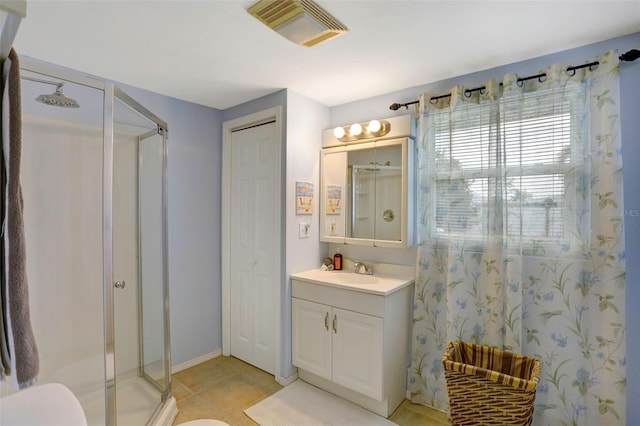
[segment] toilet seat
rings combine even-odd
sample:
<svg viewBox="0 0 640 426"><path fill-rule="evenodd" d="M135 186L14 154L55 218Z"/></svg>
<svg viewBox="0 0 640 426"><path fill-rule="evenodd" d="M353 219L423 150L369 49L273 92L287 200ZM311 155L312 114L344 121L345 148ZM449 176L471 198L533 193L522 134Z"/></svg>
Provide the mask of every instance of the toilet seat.
<svg viewBox="0 0 640 426"><path fill-rule="evenodd" d="M64 385L57 383L49 383L24 389L0 399L0 423L10 425L54 425L87 426L86 418L80 403L73 393Z"/></svg>
<svg viewBox="0 0 640 426"><path fill-rule="evenodd" d="M199 420L194 420L186 422L187 423L182 423L177 426L229 426L228 424L219 420L209 419L197 419Z"/></svg>

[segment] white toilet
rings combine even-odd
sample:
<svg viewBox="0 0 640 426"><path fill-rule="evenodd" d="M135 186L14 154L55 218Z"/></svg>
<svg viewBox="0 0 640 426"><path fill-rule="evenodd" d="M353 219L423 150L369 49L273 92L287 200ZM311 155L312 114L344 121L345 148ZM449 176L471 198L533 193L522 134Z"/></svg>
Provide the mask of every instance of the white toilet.
<svg viewBox="0 0 640 426"><path fill-rule="evenodd" d="M15 426L57 426L61 425L70 426L87 426L87 421L84 412L80 403L73 393L64 385L57 383L49 383L25 389L0 399L0 424ZM183 423L179 426L229 426L228 424L219 420L209 419L200 419Z"/></svg>
<svg viewBox="0 0 640 426"><path fill-rule="evenodd" d="M57 383L49 383L28 388L7 396L0 399L0 424L16 426L34 425L45 426L57 426L61 425L74 426L87 426L86 418L80 403L73 393L64 385Z"/></svg>

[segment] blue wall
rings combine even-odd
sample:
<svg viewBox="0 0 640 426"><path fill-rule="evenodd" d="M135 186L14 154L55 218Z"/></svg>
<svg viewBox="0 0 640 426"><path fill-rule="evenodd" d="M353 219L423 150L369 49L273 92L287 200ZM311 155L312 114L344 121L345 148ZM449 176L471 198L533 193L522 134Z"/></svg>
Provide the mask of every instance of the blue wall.
<svg viewBox="0 0 640 426"><path fill-rule="evenodd" d="M168 124L168 222L170 309L172 365L189 364L199 357L209 357L221 347L221 318L220 277L221 247L220 243L221 203L220 177L222 142L221 137L222 111L169 97L133 87L119 84L125 92Z"/></svg>
<svg viewBox="0 0 640 426"><path fill-rule="evenodd" d="M476 87L493 78L499 78L512 71L521 75L535 75L537 71L555 63L567 63L580 64L609 50L616 50L621 54L632 49L640 49L640 32L631 35L520 62L410 88L395 92L338 106L331 108L331 127L339 125L416 112L413 106L393 112L389 110L389 105L396 102L402 103L414 101L423 93L443 94L448 92L452 86L459 84ZM629 214L625 219L626 258L627 262L626 323L627 329L627 425L640 425L640 312L638 305L640 298L640 217ZM640 213L640 128L640 59L632 63L622 62L620 74L621 92L621 114L624 178L624 210ZM377 248L374 252L354 246L345 246L348 257L379 260L393 254L395 263L415 264L415 250L389 253Z"/></svg>

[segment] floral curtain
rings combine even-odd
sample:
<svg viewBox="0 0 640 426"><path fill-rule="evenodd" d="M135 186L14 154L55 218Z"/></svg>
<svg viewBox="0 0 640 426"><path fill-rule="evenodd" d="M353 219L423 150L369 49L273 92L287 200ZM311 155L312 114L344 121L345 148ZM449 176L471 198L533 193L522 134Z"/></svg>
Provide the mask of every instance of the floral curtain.
<svg viewBox="0 0 640 426"><path fill-rule="evenodd" d="M412 401L448 411L447 389L441 360L447 341L462 340L496 347L539 359L543 366L535 404L534 425L582 425L625 424L625 281L621 149L619 122L618 54L609 52L596 59L598 66L567 71L567 65L555 65L539 72L545 76L524 81L511 73L501 83L489 80L481 91L454 86L450 97L435 99L426 94L421 99L419 162L419 241L414 306L411 383Z"/></svg>

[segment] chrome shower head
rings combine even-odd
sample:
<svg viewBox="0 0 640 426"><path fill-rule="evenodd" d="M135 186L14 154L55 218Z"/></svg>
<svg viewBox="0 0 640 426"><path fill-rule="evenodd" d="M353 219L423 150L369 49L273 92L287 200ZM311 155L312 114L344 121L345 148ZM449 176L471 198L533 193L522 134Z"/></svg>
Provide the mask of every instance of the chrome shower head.
<svg viewBox="0 0 640 426"><path fill-rule="evenodd" d="M38 96L35 100L39 102L47 105L60 107L67 108L79 108L79 104L73 99L67 97L63 95L62 91L62 87L65 83L57 83L55 93L48 95L42 95Z"/></svg>

